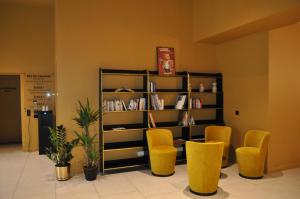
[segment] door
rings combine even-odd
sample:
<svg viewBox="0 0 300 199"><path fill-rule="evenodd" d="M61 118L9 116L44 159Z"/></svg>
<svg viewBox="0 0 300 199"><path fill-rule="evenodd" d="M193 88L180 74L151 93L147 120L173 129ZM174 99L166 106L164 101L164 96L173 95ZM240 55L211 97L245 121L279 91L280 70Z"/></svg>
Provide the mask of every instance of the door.
<svg viewBox="0 0 300 199"><path fill-rule="evenodd" d="M7 143L21 143L21 124L20 91L20 75L0 75L0 144Z"/></svg>

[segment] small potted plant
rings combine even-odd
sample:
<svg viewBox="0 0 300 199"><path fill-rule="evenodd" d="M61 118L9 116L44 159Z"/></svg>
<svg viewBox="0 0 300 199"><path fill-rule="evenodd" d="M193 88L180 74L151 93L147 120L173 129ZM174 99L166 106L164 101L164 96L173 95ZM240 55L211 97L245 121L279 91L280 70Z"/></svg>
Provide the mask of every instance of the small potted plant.
<svg viewBox="0 0 300 199"><path fill-rule="evenodd" d="M75 131L75 133L79 140L80 145L84 148L85 153L86 157L86 163L83 168L86 180L91 181L96 179L98 170L97 161L98 163L98 153L94 146L94 141L97 135L98 134L92 135L90 134L89 127L97 121L99 117L99 112L100 111L91 109L90 104L88 99L87 98L86 104L82 104L79 100L79 107L77 110L77 117L73 118L73 119L82 129L81 133Z"/></svg>
<svg viewBox="0 0 300 199"><path fill-rule="evenodd" d="M55 128L50 128L49 126L50 134L50 138L51 146L47 148L45 150L47 157L55 163L56 171L56 177L58 181L62 181L67 180L70 178L70 162L73 157L72 152L73 147L77 145L79 140L75 139L70 142L66 142L66 129L62 126L64 125L60 125Z"/></svg>

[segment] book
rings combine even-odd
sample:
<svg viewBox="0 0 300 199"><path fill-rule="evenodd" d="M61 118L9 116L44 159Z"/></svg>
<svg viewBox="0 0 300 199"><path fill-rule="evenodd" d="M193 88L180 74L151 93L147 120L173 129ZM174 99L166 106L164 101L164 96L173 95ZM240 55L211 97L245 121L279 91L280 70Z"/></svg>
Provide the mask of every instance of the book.
<svg viewBox="0 0 300 199"><path fill-rule="evenodd" d="M122 104L125 111L127 111L127 108L123 100L122 99Z"/></svg>
<svg viewBox="0 0 300 199"><path fill-rule="evenodd" d="M151 95L151 103L153 110L163 110L164 108L164 101L163 99L159 99L158 94L155 94Z"/></svg>
<svg viewBox="0 0 300 199"><path fill-rule="evenodd" d="M156 92L156 82L150 81L148 84L148 91L151 92Z"/></svg>
<svg viewBox="0 0 300 199"><path fill-rule="evenodd" d="M201 109L203 107L203 103L201 99L195 98L196 99L191 99L190 104L191 108L196 109Z"/></svg>
<svg viewBox="0 0 300 199"><path fill-rule="evenodd" d="M152 113L149 113L150 122L151 122L152 128L156 128L156 125L154 119L152 115ZM151 126L149 126L150 127L151 129ZM150 123L148 124L150 125Z"/></svg>

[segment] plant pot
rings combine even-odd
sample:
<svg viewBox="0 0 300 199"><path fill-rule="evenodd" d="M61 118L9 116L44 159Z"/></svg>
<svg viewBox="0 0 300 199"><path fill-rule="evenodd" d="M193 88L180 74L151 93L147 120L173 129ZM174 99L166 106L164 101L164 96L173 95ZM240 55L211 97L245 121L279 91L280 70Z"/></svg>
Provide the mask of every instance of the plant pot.
<svg viewBox="0 0 300 199"><path fill-rule="evenodd" d="M64 166L62 167L56 166L56 177L58 181L64 181L70 179L70 165L66 166Z"/></svg>
<svg viewBox="0 0 300 199"><path fill-rule="evenodd" d="M83 170L84 170L85 177L87 181L91 181L95 180L97 176L98 170L97 166L92 167L88 167L84 166Z"/></svg>

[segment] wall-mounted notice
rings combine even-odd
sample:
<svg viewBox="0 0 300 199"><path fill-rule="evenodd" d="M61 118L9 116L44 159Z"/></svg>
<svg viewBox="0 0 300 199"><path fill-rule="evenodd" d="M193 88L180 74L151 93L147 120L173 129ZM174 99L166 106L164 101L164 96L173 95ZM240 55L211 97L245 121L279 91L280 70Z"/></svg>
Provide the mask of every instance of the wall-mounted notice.
<svg viewBox="0 0 300 199"><path fill-rule="evenodd" d="M25 83L25 106L27 109L42 110L43 107L47 107L49 111L54 109L54 99L55 95L54 90L54 85L53 74L26 74Z"/></svg>

